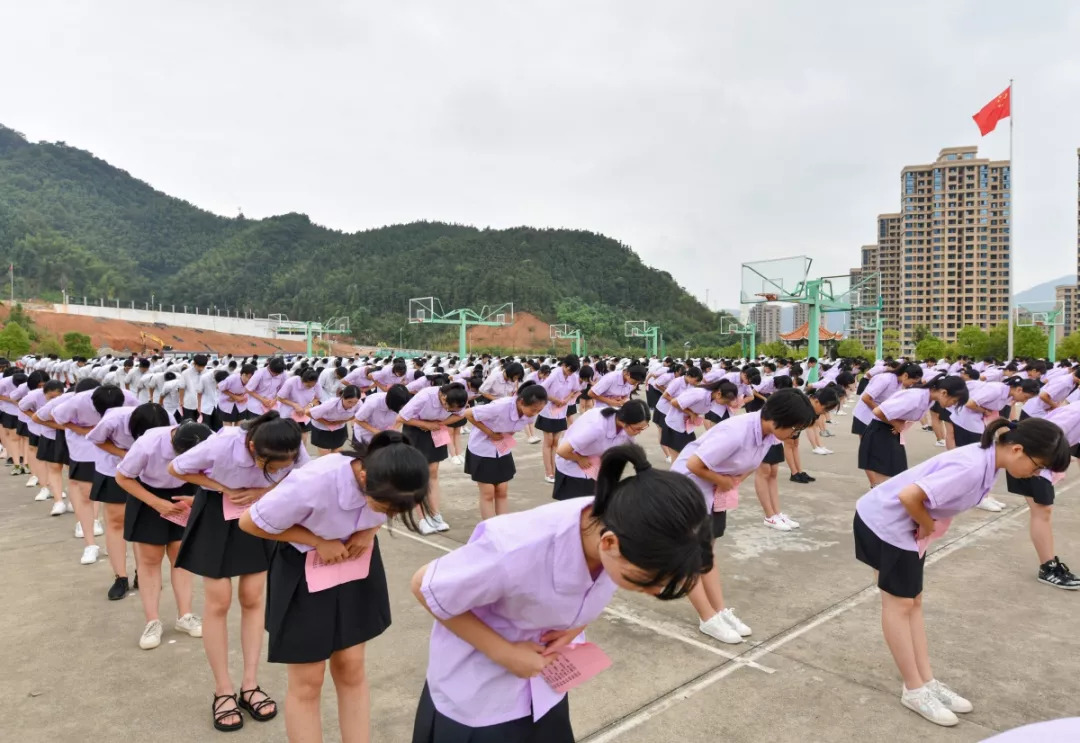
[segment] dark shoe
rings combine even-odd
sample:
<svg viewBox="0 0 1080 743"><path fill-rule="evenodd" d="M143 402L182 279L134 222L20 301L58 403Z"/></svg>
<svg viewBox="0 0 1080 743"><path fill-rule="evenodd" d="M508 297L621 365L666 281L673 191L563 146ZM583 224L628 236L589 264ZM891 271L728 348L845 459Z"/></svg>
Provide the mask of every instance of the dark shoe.
<svg viewBox="0 0 1080 743"><path fill-rule="evenodd" d="M253 689L247 690L241 690L239 696L239 706L246 711L257 721L263 722L273 719L277 713L277 703L258 686ZM275 708L270 712L263 712L264 708L271 706ZM262 696L258 699L254 698L256 693Z"/></svg>
<svg viewBox="0 0 1080 743"><path fill-rule="evenodd" d="M1048 585L1066 590L1080 590L1080 578L1071 573L1067 566L1056 557L1040 566L1038 580Z"/></svg>
<svg viewBox="0 0 1080 743"><path fill-rule="evenodd" d="M792 482L803 484L807 484L809 481L805 479L805 473L795 473L790 476L789 479Z"/></svg>
<svg viewBox="0 0 1080 743"><path fill-rule="evenodd" d="M138 590L139 586L138 575L137 569L134 573L132 584L132 590Z"/></svg>
<svg viewBox="0 0 1080 743"><path fill-rule="evenodd" d="M127 577L116 577L114 583L107 593L108 599L113 601L125 598L129 589L129 583Z"/></svg>
<svg viewBox="0 0 1080 743"><path fill-rule="evenodd" d="M805 472L801 472L800 475L805 483L810 483L816 481L816 479Z"/></svg>
<svg viewBox="0 0 1080 743"><path fill-rule="evenodd" d="M227 732L241 729L243 726L243 718L237 703L236 695L214 695L214 699L212 707L214 728L220 731ZM228 717L235 716L236 721L230 724L226 724L221 721ZM230 699L234 703L231 705L227 704Z"/></svg>

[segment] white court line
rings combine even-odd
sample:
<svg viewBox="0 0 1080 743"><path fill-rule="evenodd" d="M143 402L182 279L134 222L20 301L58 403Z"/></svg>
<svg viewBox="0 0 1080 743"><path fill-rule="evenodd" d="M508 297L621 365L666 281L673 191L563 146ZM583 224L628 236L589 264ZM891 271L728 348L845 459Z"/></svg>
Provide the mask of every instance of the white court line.
<svg viewBox="0 0 1080 743"><path fill-rule="evenodd" d="M776 670L759 664L748 658L750 654L738 655L685 636L675 629L664 625L640 618L632 614L608 607L603 613L628 623L642 627L662 636L670 638L722 657L737 664L745 665L766 673L772 673ZM449 553L452 549L419 536L384 525L383 528L398 536L402 536L442 551Z"/></svg>
<svg viewBox="0 0 1080 743"><path fill-rule="evenodd" d="M640 726L680 702L694 696L740 668L745 664L728 664L705 676L688 686L673 691L627 717L614 726L583 739L583 743L609 743L625 733ZM746 655L745 661L753 661L775 651L808 632L856 607L880 593L876 585L871 585L809 621L795 626L775 639L765 642ZM1014 519L1028 511L1026 505L1010 512L945 545L927 557L926 564L933 564L982 536L998 532ZM1075 481L1057 491L1063 494L1080 481Z"/></svg>

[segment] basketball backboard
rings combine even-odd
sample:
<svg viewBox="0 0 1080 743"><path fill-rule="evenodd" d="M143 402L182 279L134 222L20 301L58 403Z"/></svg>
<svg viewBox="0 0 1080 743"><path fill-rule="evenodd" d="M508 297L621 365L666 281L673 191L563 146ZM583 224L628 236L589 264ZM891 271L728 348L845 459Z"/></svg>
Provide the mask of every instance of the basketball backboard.
<svg viewBox="0 0 1080 743"><path fill-rule="evenodd" d="M736 333L740 326L740 322L736 318L725 316L721 318L721 324L720 333L726 335L731 335Z"/></svg>
<svg viewBox="0 0 1080 743"><path fill-rule="evenodd" d="M821 281L821 302L823 311L844 311L853 312L877 310L878 300L880 293L880 283L879 274L875 272L860 273L823 277Z"/></svg>
<svg viewBox="0 0 1080 743"><path fill-rule="evenodd" d="M1019 327L1028 327L1032 326L1047 327L1064 326L1066 322L1064 300L1049 300L1047 301L1025 302L1015 307L1015 324Z"/></svg>
<svg viewBox="0 0 1080 743"><path fill-rule="evenodd" d="M438 301L434 297L410 298L409 303L408 322L411 324L417 324L432 320L436 317L436 308Z"/></svg>
<svg viewBox="0 0 1080 743"><path fill-rule="evenodd" d="M493 322L505 325L512 325L514 321L514 312L513 303L507 303L497 306L490 306L484 305L478 314L481 321L488 322Z"/></svg>
<svg viewBox="0 0 1080 743"><path fill-rule="evenodd" d="M812 260L804 255L744 263L742 267L740 302L744 304L753 304L771 301L794 301L802 297Z"/></svg>
<svg viewBox="0 0 1080 743"><path fill-rule="evenodd" d="M633 321L625 321L624 326L624 337L643 337L648 329L648 322L643 320L635 320Z"/></svg>

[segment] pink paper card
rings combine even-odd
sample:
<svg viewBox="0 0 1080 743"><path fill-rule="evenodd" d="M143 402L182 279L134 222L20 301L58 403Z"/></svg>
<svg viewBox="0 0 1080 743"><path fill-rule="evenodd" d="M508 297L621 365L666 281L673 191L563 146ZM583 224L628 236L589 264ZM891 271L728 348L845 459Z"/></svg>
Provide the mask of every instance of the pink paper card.
<svg viewBox="0 0 1080 743"><path fill-rule="evenodd" d="M186 528L191 512L191 508L185 506L183 512L178 515L163 515L162 518Z"/></svg>
<svg viewBox="0 0 1080 743"><path fill-rule="evenodd" d="M721 491L718 486L714 486L713 511L717 512L733 510L738 507L738 501L739 497L738 488L743 478L735 478L733 487L727 491Z"/></svg>
<svg viewBox="0 0 1080 743"><path fill-rule="evenodd" d="M996 420L1000 417L1000 413L996 411L984 414L983 418L984 424L989 424Z"/></svg>
<svg viewBox="0 0 1080 743"><path fill-rule="evenodd" d="M497 452L501 455L508 453L517 445L517 440L512 436L508 434L505 434L500 440L493 442Z"/></svg>
<svg viewBox="0 0 1080 743"><path fill-rule="evenodd" d="M431 432L431 435L433 444L436 448L449 445L451 437L448 428L444 427L441 427Z"/></svg>
<svg viewBox="0 0 1080 743"><path fill-rule="evenodd" d="M590 479L596 480L598 477L600 462L600 457L596 456L589 456L590 463L589 467L581 466L581 468L586 477Z"/></svg>
<svg viewBox="0 0 1080 743"><path fill-rule="evenodd" d="M562 417L565 413L567 406L551 406L550 411L554 417Z"/></svg>
<svg viewBox="0 0 1080 743"><path fill-rule="evenodd" d="M611 666L613 661L595 644L587 642L568 646L558 652L556 659L541 672L542 677L556 693L564 693L586 682Z"/></svg>
<svg viewBox="0 0 1080 743"><path fill-rule="evenodd" d="M934 531L930 536L924 539L916 539L916 544L920 557L924 556L929 545L933 542L943 537L951 524L952 518L937 519Z"/></svg>
<svg viewBox="0 0 1080 743"><path fill-rule="evenodd" d="M357 558L333 564L327 564L320 558L316 550L311 550L306 554L305 563L305 574L309 593L319 592L348 582L365 579L369 573L372 554L372 548L369 547Z"/></svg>
<svg viewBox="0 0 1080 743"><path fill-rule="evenodd" d="M295 421L300 424L307 424L310 420L309 416L301 413L301 412L294 409L291 414L291 418Z"/></svg>
<svg viewBox="0 0 1080 743"><path fill-rule="evenodd" d="M685 428L687 433L693 432L698 427L704 424L704 418L694 415L690 415L686 415Z"/></svg>
<svg viewBox="0 0 1080 743"><path fill-rule="evenodd" d="M901 446L906 446L906 433L915 423L915 421L907 421L899 435L899 438Z"/></svg>
<svg viewBox="0 0 1080 743"><path fill-rule="evenodd" d="M248 506L244 506L235 504L227 497L223 493L222 498L224 520L229 521L239 519L242 514L247 510Z"/></svg>

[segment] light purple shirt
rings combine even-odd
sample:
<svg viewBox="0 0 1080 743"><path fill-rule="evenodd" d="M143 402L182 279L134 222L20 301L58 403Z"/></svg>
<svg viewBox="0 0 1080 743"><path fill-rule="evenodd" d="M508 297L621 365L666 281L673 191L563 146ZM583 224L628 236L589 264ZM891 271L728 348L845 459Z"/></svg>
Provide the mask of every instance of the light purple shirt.
<svg viewBox="0 0 1080 743"><path fill-rule="evenodd" d="M0 379L0 396L6 397L10 397L15 388L15 385L11 377L4 377ZM17 405L6 401L0 401L0 410L11 415L17 415L18 411Z"/></svg>
<svg viewBox="0 0 1080 743"><path fill-rule="evenodd" d="M535 419L518 413L517 406L517 396L502 398L491 403L473 408L473 415L475 419L495 432L510 435L523 429ZM469 437L468 448L474 455L492 458L501 456L497 450L495 444L479 427L475 427Z"/></svg>
<svg viewBox="0 0 1080 743"><path fill-rule="evenodd" d="M348 421L354 417L356 410L344 408L342 398L335 397L330 400L320 404L311 409L311 425L315 428L326 431L335 431L341 429ZM315 418L320 418L332 422L330 426L321 423Z"/></svg>
<svg viewBox="0 0 1080 743"><path fill-rule="evenodd" d="M918 421L928 412L932 404L930 397L930 390L922 388L900 389L887 400L878 406L887 419L892 420Z"/></svg>
<svg viewBox="0 0 1080 743"><path fill-rule="evenodd" d="M396 421L398 414L388 408L386 404L386 392L379 392L367 396L362 404L354 408L356 421L362 421L382 431L391 429ZM361 426L354 426L353 431L355 436L362 442L368 444L375 435Z"/></svg>
<svg viewBox="0 0 1080 743"><path fill-rule="evenodd" d="M672 411L670 402L664 395L672 399L676 399L684 390L691 386L688 383L688 378L684 375L673 378L669 383L657 403L656 408L666 415Z"/></svg>
<svg viewBox="0 0 1080 743"><path fill-rule="evenodd" d="M981 407L998 413L1010 400L1010 388L1002 382L987 382L969 381L967 384L969 392L969 401ZM951 415L952 423L972 433L982 433L985 429L985 423L982 414L963 405L956 407Z"/></svg>
<svg viewBox="0 0 1080 743"><path fill-rule="evenodd" d="M25 382L16 387L9 396L15 403L16 409L15 413L20 421L25 423L29 423L29 418L20 406L22 399L28 395L30 391Z"/></svg>
<svg viewBox="0 0 1080 743"><path fill-rule="evenodd" d="M303 526L320 538L346 540L355 532L381 526L387 521L386 515L371 509L356 479L352 466L353 458L340 454L330 454L321 457L300 468L295 468L273 489L251 506L249 513L256 526L268 533L279 534L294 526ZM299 552L307 552L314 549L308 545L290 542Z"/></svg>
<svg viewBox="0 0 1080 743"><path fill-rule="evenodd" d="M344 384L350 384L358 386L362 390L366 389L374 385L368 374L370 367L366 366L360 366L349 372L342 380Z"/></svg>
<svg viewBox="0 0 1080 743"><path fill-rule="evenodd" d="M53 412L57 406L74 396L75 392L64 392L41 405L35 412L39 420L57 423L52 416ZM41 426L42 432L40 435L44 436L52 440L56 439L57 430L48 426Z"/></svg>
<svg viewBox="0 0 1080 743"><path fill-rule="evenodd" d="M18 406L21 413L25 415L28 430L35 435L42 436L44 427L34 421L29 417L39 409L46 402L42 385L34 390L28 392L20 401Z"/></svg>
<svg viewBox="0 0 1080 743"><path fill-rule="evenodd" d="M314 400L318 390L317 384L309 388L305 387L303 381L300 376L293 375L286 380L281 386L276 396L290 401L304 407ZM289 413L294 412L292 408L288 408Z"/></svg>
<svg viewBox="0 0 1080 743"><path fill-rule="evenodd" d="M703 387L691 387L686 389L677 396L676 401L683 411L688 411L697 416L704 416L711 408L713 404L711 392ZM666 424L676 432L686 433L686 414L670 406L670 410L665 417Z"/></svg>
<svg viewBox="0 0 1080 743"><path fill-rule="evenodd" d="M574 451L583 456L600 456L610 448L627 443L632 443L633 439L625 428L619 431L614 415L607 417L602 414L602 408L595 407L575 419L562 438ZM556 453L555 466L558 471L568 476L583 479L587 477L576 462L563 458Z"/></svg>
<svg viewBox="0 0 1080 743"><path fill-rule="evenodd" d="M252 376L246 386L247 392L257 394L272 401L270 409L274 409L277 404L275 399L286 378L284 372L275 376L271 373L267 367L260 367ZM260 415L268 410L254 396L250 396L247 405L249 410L256 415Z"/></svg>
<svg viewBox="0 0 1080 743"><path fill-rule="evenodd" d="M238 372L230 375L225 379L218 383L218 389L220 393L228 392L237 395L245 395L247 391L241 379L241 374ZM225 412L230 413L234 411L243 412L248 409L248 401L236 402L224 394L220 394L218 402L218 408Z"/></svg>
<svg viewBox="0 0 1080 743"><path fill-rule="evenodd" d="M567 410L565 406L557 410L552 405L552 400L571 400L578 389L580 379L574 371L568 375L564 374L564 369L561 365L550 373L548 377L540 383L548 392L549 402L539 414L546 418L555 420L565 419Z"/></svg>
<svg viewBox="0 0 1080 743"><path fill-rule="evenodd" d="M93 406L91 397L94 390L87 390L82 392L75 393L54 408L51 412L51 416L54 422L62 424L72 424L84 427L93 427L101 420L101 416ZM69 429L65 433L65 438L69 452L70 459L75 462L95 462L100 451L94 444L86 440L85 436Z"/></svg>
<svg viewBox="0 0 1080 743"><path fill-rule="evenodd" d="M665 370L652 378L649 382L649 386L650 386L662 391L671 380L674 379L674 373L668 370Z"/></svg>
<svg viewBox="0 0 1080 743"><path fill-rule="evenodd" d="M606 397L621 398L628 398L636 385L632 382L625 382L623 370L616 370L604 374L597 383L592 386L590 394L594 397L598 395ZM598 408L608 407L605 403L598 400L594 405Z"/></svg>
<svg viewBox="0 0 1080 743"><path fill-rule="evenodd" d="M471 612L509 642L538 641L544 633L587 625L599 617L617 589L605 571L594 580L585 559L580 532L581 512L593 503L593 498L576 498L480 522L467 544L429 564L420 587L426 603L434 615L443 620ZM435 709L456 722L472 727L482 727L528 716L539 719L562 699L542 678L520 679L436 622L431 633L427 681Z"/></svg>
<svg viewBox="0 0 1080 743"><path fill-rule="evenodd" d="M1072 404L1053 409L1044 418L1058 425L1064 432L1070 447L1080 444L1080 404Z"/></svg>
<svg viewBox="0 0 1080 743"><path fill-rule="evenodd" d="M173 468L179 474L190 474L201 473L225 487L233 489L252 488L262 488L282 480L292 469L301 467L311 460L305 447L301 445L295 462L275 472L267 474L256 463L246 444L246 431L240 427L227 427L173 459Z"/></svg>
<svg viewBox="0 0 1080 743"><path fill-rule="evenodd" d="M1056 403L1063 401L1073 390L1076 385L1076 378L1071 374L1051 378L1042 388L1039 394L1025 402L1021 409L1030 416L1041 418L1045 416L1051 409L1042 398L1044 394Z"/></svg>
<svg viewBox="0 0 1080 743"><path fill-rule="evenodd" d="M436 387L429 387L416 394L402 409L399 414L404 422L415 420L431 422L443 421L452 416L460 415L460 412L451 412L444 408L439 397L440 389Z"/></svg>
<svg viewBox="0 0 1080 743"><path fill-rule="evenodd" d="M404 375L400 376L393 373L392 365L388 364L379 370L369 375L370 380L374 383L378 383L388 387L400 383L404 383Z"/></svg>
<svg viewBox="0 0 1080 743"><path fill-rule="evenodd" d="M431 382L426 375L421 375L420 377L409 382L406 387L410 393L415 393L432 385Z"/></svg>
<svg viewBox="0 0 1080 743"><path fill-rule="evenodd" d="M868 426L874 419L872 408L862 400L862 395L868 395L878 406L898 391L901 387L898 376L890 372L877 374L870 379L853 412L855 418Z"/></svg>
<svg viewBox="0 0 1080 743"><path fill-rule="evenodd" d="M996 446L982 449L978 444L956 448L931 458L893 477L869 491L857 501L856 509L863 522L882 540L900 549L917 552L916 537L917 525L899 499L900 492L908 485L915 484L925 492L928 512L936 520L952 517L977 505L992 488L996 475Z"/></svg>
<svg viewBox="0 0 1080 743"><path fill-rule="evenodd" d="M87 440L95 445L110 442L115 446L124 450L128 450L134 442L129 425L131 413L136 406L122 406L107 410L99 422L94 427L87 436ZM100 474L109 477L115 477L117 466L122 459L96 446L94 462L96 471Z"/></svg>
<svg viewBox="0 0 1080 743"><path fill-rule="evenodd" d="M481 386L479 392L482 394L488 394L498 398L502 398L512 396L516 394L518 386L518 382L508 380L501 369L498 369L489 374Z"/></svg>
<svg viewBox="0 0 1080 743"><path fill-rule="evenodd" d="M728 418L714 426L699 439L688 444L679 455L669 470L686 474L702 492L708 510L712 512L715 485L691 473L688 468L689 457L696 455L709 470L721 475L742 476L756 470L771 447L781 442L774 436L762 434L761 411Z"/></svg>
<svg viewBox="0 0 1080 743"><path fill-rule="evenodd" d="M187 483L176 478L168 472L168 466L176 456L171 437L176 426L169 425L150 429L134 442L116 468L117 473L132 479L137 479L143 484L150 487L175 489L183 486Z"/></svg>

